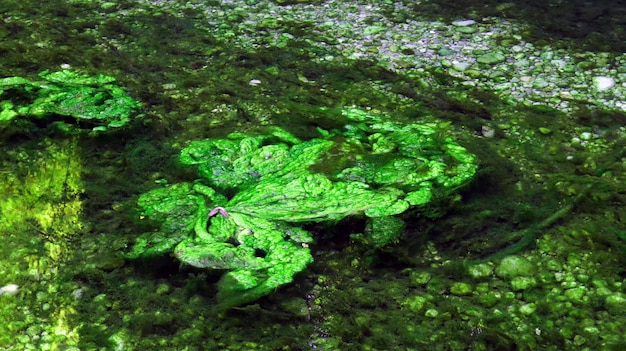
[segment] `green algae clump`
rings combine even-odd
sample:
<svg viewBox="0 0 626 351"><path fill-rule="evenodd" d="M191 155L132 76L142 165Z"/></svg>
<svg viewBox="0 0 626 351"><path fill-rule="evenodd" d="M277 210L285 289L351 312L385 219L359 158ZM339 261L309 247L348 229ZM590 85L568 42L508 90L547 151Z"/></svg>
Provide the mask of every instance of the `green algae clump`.
<svg viewBox="0 0 626 351"><path fill-rule="evenodd" d="M61 117L52 122L57 128L67 132L91 131L99 132L121 127L129 123L141 104L128 95L124 89L114 84L115 78L103 74L92 76L80 74L67 70L54 72L44 71L39 74L40 80L31 80L20 77L14 77L0 78L0 128L4 127L17 117L27 117L39 119L47 119L53 116ZM64 121L64 117L71 117L76 121L72 123Z"/></svg>
<svg viewBox="0 0 626 351"><path fill-rule="evenodd" d="M302 227L306 223L324 222L335 223L347 217L358 217L372 221L365 233L366 241L376 249L396 240L404 227L396 216L410 208L427 204L434 197L446 196L470 181L476 172L475 157L443 133L436 124L401 124L386 121L381 117L354 109L346 109L341 112L347 121L343 128L329 131L319 129L320 137L303 141L279 128L269 129L265 134L253 135L234 133L223 139L208 139L191 142L181 153L180 163L197 168L199 179L152 190L140 196L139 203L145 217L160 223L160 230L140 235L127 257L134 259L151 257L173 253L180 261L195 267L227 271L218 284L218 309L225 309L253 301L288 283L313 260L308 247L313 243L313 235Z"/></svg>

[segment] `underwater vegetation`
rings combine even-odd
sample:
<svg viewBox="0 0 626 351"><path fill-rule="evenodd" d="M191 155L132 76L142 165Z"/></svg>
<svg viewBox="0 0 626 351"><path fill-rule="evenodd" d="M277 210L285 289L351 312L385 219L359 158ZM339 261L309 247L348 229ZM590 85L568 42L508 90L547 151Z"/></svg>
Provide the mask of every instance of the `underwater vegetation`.
<svg viewBox="0 0 626 351"><path fill-rule="evenodd" d="M624 55L618 48L623 16L612 6L597 18L611 30L590 33L590 42L573 45L532 35L547 28L517 21L529 2L508 2L499 6L435 1L111 1L32 1L5 1L0 29L3 74L0 170L0 348L44 350L480 350L622 350L624 343L626 235L624 157ZM561 16L575 5L561 2L543 14L558 31L568 28ZM597 2L586 2L581 14L595 14ZM568 26L584 33L587 27L576 21Z"/></svg>
<svg viewBox="0 0 626 351"><path fill-rule="evenodd" d="M141 107L141 103L128 95L124 89L114 84L115 78L101 74L93 76L78 73L67 70L52 72L44 71L39 74L40 80L31 80L21 77L8 77L0 79L0 127L5 128L14 118L23 117L39 119L45 119L57 116L56 120L52 122L57 129L69 132L89 131L100 132L124 126L137 115L136 110ZM59 117L73 117L75 121L65 121Z"/></svg>
<svg viewBox="0 0 626 351"><path fill-rule="evenodd" d="M376 249L396 240L402 232L401 219L394 217L413 207L427 205L433 197L444 197L470 182L477 170L474 156L445 134L446 123L400 124L358 109L346 109L341 112L346 122L342 129L319 130L320 137L304 141L277 127L269 128L267 134L253 135L234 133L225 139L207 139L193 142L181 151L180 162L197 168L200 179L153 190L140 196L139 201L144 217L161 223L160 230L141 235L127 257L137 259L172 253L182 262L195 267L227 271L218 284L218 310L251 302L289 282L313 260L308 247L315 238L300 225L316 222L335 223L349 216L368 218L372 225L363 240Z"/></svg>

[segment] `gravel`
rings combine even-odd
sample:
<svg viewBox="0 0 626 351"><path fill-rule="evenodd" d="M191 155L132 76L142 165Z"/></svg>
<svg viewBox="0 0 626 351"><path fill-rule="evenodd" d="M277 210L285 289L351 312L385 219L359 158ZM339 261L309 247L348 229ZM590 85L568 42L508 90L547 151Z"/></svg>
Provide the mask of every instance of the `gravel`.
<svg viewBox="0 0 626 351"><path fill-rule="evenodd" d="M504 99L511 99L528 104L542 104L564 111L571 109L572 101L583 102L603 108L626 111L626 55L607 52L587 52L571 51L546 45L536 45L523 39L530 28L524 23L492 17L478 19L458 18L450 23L421 19L419 5L393 2L331 0L316 4L279 5L268 1L229 0L213 5L193 2L182 5L166 1L140 1L147 5L182 11L186 7L202 10L206 16L198 26L205 26L235 45L251 50L261 47L286 45L288 40L304 40L330 54L321 55L312 53L311 60L328 61L347 58L371 60L395 72L412 77L429 78L434 69L455 78L451 84L472 86L494 92ZM303 28L304 32L293 34L294 27Z"/></svg>

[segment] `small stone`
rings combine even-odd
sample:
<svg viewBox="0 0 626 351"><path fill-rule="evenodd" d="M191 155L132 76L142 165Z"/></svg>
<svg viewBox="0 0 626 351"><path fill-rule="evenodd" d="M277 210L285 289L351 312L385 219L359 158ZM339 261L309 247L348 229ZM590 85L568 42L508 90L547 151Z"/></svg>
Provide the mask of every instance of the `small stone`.
<svg viewBox="0 0 626 351"><path fill-rule="evenodd" d="M537 283L535 279L531 277L516 277L511 280L511 286L514 291L526 290L527 289L537 286Z"/></svg>
<svg viewBox="0 0 626 351"><path fill-rule="evenodd" d="M605 302L605 306L607 310L610 314L620 316L626 314L626 296L622 293L614 293L606 297Z"/></svg>
<svg viewBox="0 0 626 351"><path fill-rule="evenodd" d="M585 283L585 282L589 281L590 277L588 275L584 274L579 274L576 276L577 280L577 281Z"/></svg>
<svg viewBox="0 0 626 351"><path fill-rule="evenodd" d="M463 296L471 294L473 290L472 285L467 283L459 282L457 282L452 285L450 289L450 293L453 295L459 296Z"/></svg>
<svg viewBox="0 0 626 351"><path fill-rule="evenodd" d="M574 267L578 267L582 264L582 260L581 256L577 253L572 253L567 254L567 262L569 266ZM588 138L583 138L583 140L590 140L593 136L590 132ZM587 133L585 132L580 135L583 137L583 135L581 135ZM577 230L575 233L579 233Z"/></svg>
<svg viewBox="0 0 626 351"><path fill-rule="evenodd" d="M32 325L26 329L26 335L27 333L30 337L34 337L39 335L42 331L42 327L39 325Z"/></svg>
<svg viewBox="0 0 626 351"><path fill-rule="evenodd" d="M574 335L574 333L570 328L564 327L559 330L559 334L561 334L561 336L567 340L571 339Z"/></svg>
<svg viewBox="0 0 626 351"><path fill-rule="evenodd" d="M481 134L486 138L493 138L495 135L495 129L488 126L481 126Z"/></svg>
<svg viewBox="0 0 626 351"><path fill-rule="evenodd" d="M364 34L366 35L370 35L378 33L383 31L387 29L386 28L382 26L381 26L371 25L373 26L369 26L364 29Z"/></svg>
<svg viewBox="0 0 626 351"><path fill-rule="evenodd" d="M15 284L9 284L0 288L0 295L14 296L15 295L19 292L19 286Z"/></svg>
<svg viewBox="0 0 626 351"><path fill-rule="evenodd" d="M592 79L595 88L599 91L605 91L610 89L615 85L615 81L613 78L601 76L597 76Z"/></svg>
<svg viewBox="0 0 626 351"><path fill-rule="evenodd" d="M545 88L549 86L549 83L545 80L540 78L536 78L538 79L533 80L533 85L532 83L533 88L540 90Z"/></svg>
<svg viewBox="0 0 626 351"><path fill-rule="evenodd" d="M476 284L474 291L483 294L488 293L490 290L490 286L488 282L483 282Z"/></svg>
<svg viewBox="0 0 626 351"><path fill-rule="evenodd" d="M538 129L540 133L544 135L548 135L552 133L552 130L548 128L544 127L539 127Z"/></svg>
<svg viewBox="0 0 626 351"><path fill-rule="evenodd" d="M440 55L445 56L447 56L452 55L456 53L454 50L446 47L444 47L440 49L436 52Z"/></svg>
<svg viewBox="0 0 626 351"><path fill-rule="evenodd" d="M586 344L587 339L584 337L580 335L576 335L573 340L575 345L580 346L582 346L585 342Z"/></svg>
<svg viewBox="0 0 626 351"><path fill-rule="evenodd" d="M467 77L472 78L477 78L481 77L482 73L478 70L474 69L468 69L468 70L464 72Z"/></svg>
<svg viewBox="0 0 626 351"><path fill-rule="evenodd" d="M457 27L456 30L457 32L465 34L470 34L474 33L478 31L476 27L468 26L465 26L461 27Z"/></svg>
<svg viewBox="0 0 626 351"><path fill-rule="evenodd" d="M433 309L429 309L425 312L425 316L428 317L434 318L438 316L439 312L437 310Z"/></svg>
<svg viewBox="0 0 626 351"><path fill-rule="evenodd" d="M569 289L564 292L564 296L570 301L574 303L582 303L586 293L586 289L582 287L579 287L575 288Z"/></svg>
<svg viewBox="0 0 626 351"><path fill-rule="evenodd" d="M506 73L504 71L500 70L495 70L491 72L488 75L489 78L492 79L503 77L507 76L506 75Z"/></svg>
<svg viewBox="0 0 626 351"><path fill-rule="evenodd" d="M545 264L546 268L551 271L558 272L560 272L562 269L562 264L557 260L548 260Z"/></svg>
<svg viewBox="0 0 626 351"><path fill-rule="evenodd" d="M591 69L596 65L592 62L588 61L581 61L577 63L576 66L579 70L587 70Z"/></svg>
<svg viewBox="0 0 626 351"><path fill-rule="evenodd" d="M540 54L540 58L543 60L548 61L552 60L554 56L554 53L549 51L548 52L544 52Z"/></svg>
<svg viewBox="0 0 626 351"><path fill-rule="evenodd" d="M492 275L493 271L493 267L489 264L485 263L481 263L479 264L473 265L469 267L468 272L471 277L476 279L485 278L486 278Z"/></svg>
<svg viewBox="0 0 626 351"><path fill-rule="evenodd" d="M495 64L503 62L507 59L506 58L503 54L499 53L495 52L497 53L487 53L483 55L480 56L476 59L478 63L487 64Z"/></svg>
<svg viewBox="0 0 626 351"><path fill-rule="evenodd" d="M489 308L494 306L501 301L503 295L499 292L490 292L485 294L481 294L477 296L478 302L485 307Z"/></svg>
<svg viewBox="0 0 626 351"><path fill-rule="evenodd" d="M105 2L100 5L103 10L108 10L113 8L117 6L118 5L114 2Z"/></svg>
<svg viewBox="0 0 626 351"><path fill-rule="evenodd" d="M401 306L415 312L422 310L428 301L425 297L419 296L415 295L417 296L412 296L405 299L401 304Z"/></svg>
<svg viewBox="0 0 626 351"><path fill-rule="evenodd" d="M530 315L534 313L536 309L536 305L533 303L528 303L530 304L525 304L519 307L519 312L524 315Z"/></svg>
<svg viewBox="0 0 626 351"><path fill-rule="evenodd" d="M511 279L515 277L524 276L532 276L535 270L533 264L529 262L526 258L519 256L515 255L511 255L504 258L496 269L495 272L498 277L502 278Z"/></svg>
<svg viewBox="0 0 626 351"><path fill-rule="evenodd" d="M466 71L467 69L471 67L471 63L465 62L455 62L454 64L453 62L452 68L457 71L462 72Z"/></svg>
<svg viewBox="0 0 626 351"><path fill-rule="evenodd" d="M426 272L420 272L412 271L409 275L409 281L411 286L421 286L425 285L430 281L432 277L430 273Z"/></svg>
<svg viewBox="0 0 626 351"><path fill-rule="evenodd" d="M166 283L162 283L157 286L156 293L158 295L163 295L168 293L170 289L169 285L165 284Z"/></svg>
<svg viewBox="0 0 626 351"><path fill-rule="evenodd" d="M452 22L453 27L454 26L461 27L466 26L470 26L476 23L474 20L469 19L467 20L460 20Z"/></svg>

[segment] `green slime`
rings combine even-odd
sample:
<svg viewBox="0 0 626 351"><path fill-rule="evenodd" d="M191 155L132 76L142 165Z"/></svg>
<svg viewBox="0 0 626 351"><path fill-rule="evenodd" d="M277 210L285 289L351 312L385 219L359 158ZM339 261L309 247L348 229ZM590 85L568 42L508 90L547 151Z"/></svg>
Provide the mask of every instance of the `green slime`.
<svg viewBox="0 0 626 351"><path fill-rule="evenodd" d="M4 127L17 117L22 116L40 118L47 118L53 115L73 117L76 121L89 126L89 130L77 124L67 124L61 120L53 123L60 129L67 132L77 132L85 130L99 132L121 127L127 124L135 114L135 110L141 107L141 103L129 96L124 89L113 84L115 78L101 74L94 76L83 75L67 70L55 72L45 71L39 74L41 80L35 81L20 77L14 77L0 78L0 127Z"/></svg>
<svg viewBox="0 0 626 351"><path fill-rule="evenodd" d="M140 235L127 257L132 259L153 257L173 253L180 261L195 267L227 271L218 284L218 309L226 309L253 301L292 281L294 276L313 261L309 247L313 240L312 234L301 228L302 224L317 222L336 222L349 216L369 218L373 223L367 233L369 243L376 248L384 246L398 237L403 229L395 216L410 208L427 204L435 196L446 196L470 182L476 172L475 157L445 134L446 124L402 124L386 121L381 117L356 109L346 109L341 112L347 122L343 129L328 131L319 129L320 137L302 141L276 126L263 135L230 134L226 139L207 139L193 142L181 151L180 162L197 168L200 179L151 190L139 197L138 204L143 210L142 217L160 222L160 230ZM235 194L230 199L223 194Z"/></svg>

